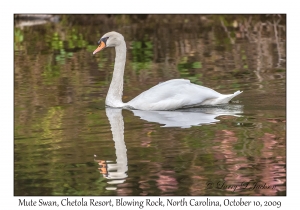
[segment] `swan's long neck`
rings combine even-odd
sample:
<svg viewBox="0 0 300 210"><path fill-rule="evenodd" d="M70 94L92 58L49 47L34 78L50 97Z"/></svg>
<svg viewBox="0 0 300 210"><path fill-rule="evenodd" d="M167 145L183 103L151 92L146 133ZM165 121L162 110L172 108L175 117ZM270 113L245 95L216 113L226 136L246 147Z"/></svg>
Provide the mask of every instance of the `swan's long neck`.
<svg viewBox="0 0 300 210"><path fill-rule="evenodd" d="M122 101L123 89L123 81L124 71L126 59L126 44L124 40L121 44L115 47L116 55L115 59L114 70L112 80L106 98L106 105L113 107L121 107L125 105Z"/></svg>

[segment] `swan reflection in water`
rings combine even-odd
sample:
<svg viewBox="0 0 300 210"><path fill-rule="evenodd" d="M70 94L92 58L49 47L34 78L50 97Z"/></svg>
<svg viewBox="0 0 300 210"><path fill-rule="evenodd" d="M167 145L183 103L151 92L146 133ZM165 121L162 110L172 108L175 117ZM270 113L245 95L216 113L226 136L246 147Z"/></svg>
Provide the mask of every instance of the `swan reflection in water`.
<svg viewBox="0 0 300 210"><path fill-rule="evenodd" d="M99 165L99 170L102 175L106 178L110 180L107 184L120 184L124 182L127 175L128 168L127 159L127 151L126 146L124 140L124 123L122 113L122 109L112 108L106 108L106 114L108 118L111 128L113 139L115 143L116 162L104 160L96 160ZM108 187L107 190L115 190L117 187Z"/></svg>
<svg viewBox="0 0 300 210"><path fill-rule="evenodd" d="M184 109L172 111L153 111L131 110L135 116L137 116L146 121L158 123L164 125L161 127L175 127L188 128L192 126L199 126L209 124L214 124L220 120L215 119L220 116L232 116L239 117L239 114L243 114L243 105L225 104L227 105L211 106L205 106L196 108ZM113 139L115 143L116 162L105 160L96 160L99 165L99 171L105 178L109 179L108 184L117 185L125 182L127 176L128 166L127 152L126 145L124 139L124 123L122 113L122 109L117 108L113 108L107 107L106 112L111 128ZM106 190L116 190L116 187L107 187Z"/></svg>
<svg viewBox="0 0 300 210"><path fill-rule="evenodd" d="M135 116L141 117L140 118L149 122L155 122L164 125L161 127L174 127L189 128L192 126L199 126L207 124L213 124L219 121L216 118L223 115L236 116L237 118L239 114L243 112L243 105L239 105L223 104L225 105L211 106L204 106L196 108L182 109L177 110L173 111L149 111L135 110L131 110Z"/></svg>

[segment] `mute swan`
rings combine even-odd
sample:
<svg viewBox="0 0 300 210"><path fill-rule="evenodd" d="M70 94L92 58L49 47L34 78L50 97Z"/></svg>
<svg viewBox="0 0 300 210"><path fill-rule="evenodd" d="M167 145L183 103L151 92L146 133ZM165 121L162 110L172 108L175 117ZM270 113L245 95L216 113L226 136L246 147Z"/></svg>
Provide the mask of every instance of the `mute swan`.
<svg viewBox="0 0 300 210"><path fill-rule="evenodd" d="M122 103L123 85L123 79L126 57L126 44L123 35L117 32L113 31L105 34L98 42L99 45L93 53L93 55L107 47L115 47L116 55L113 75L112 79L105 102L107 106L111 107L126 108L142 110L173 110L181 108L194 107L202 105L213 105L227 103L233 98L243 92L241 91L236 91L235 93L226 95L219 93L209 88L191 83L189 80L183 79L173 79L159 84L142 93L127 103Z"/></svg>

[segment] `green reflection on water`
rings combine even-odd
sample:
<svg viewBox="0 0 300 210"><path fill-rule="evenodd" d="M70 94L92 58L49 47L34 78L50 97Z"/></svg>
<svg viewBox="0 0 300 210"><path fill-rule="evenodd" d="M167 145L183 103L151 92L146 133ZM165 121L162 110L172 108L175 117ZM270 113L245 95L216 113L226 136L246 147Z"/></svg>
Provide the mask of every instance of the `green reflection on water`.
<svg viewBox="0 0 300 210"><path fill-rule="evenodd" d="M153 45L151 41L133 41L132 44L132 53L133 59L131 63L133 69L138 72L143 69L147 70L151 68L153 56Z"/></svg>

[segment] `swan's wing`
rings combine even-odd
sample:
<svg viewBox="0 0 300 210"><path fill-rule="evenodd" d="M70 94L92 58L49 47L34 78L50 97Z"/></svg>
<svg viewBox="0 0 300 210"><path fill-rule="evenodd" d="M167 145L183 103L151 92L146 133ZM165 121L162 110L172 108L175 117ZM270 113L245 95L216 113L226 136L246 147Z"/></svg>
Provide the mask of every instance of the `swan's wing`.
<svg viewBox="0 0 300 210"><path fill-rule="evenodd" d="M129 105L136 109L149 110L172 110L184 107L200 104L207 100L221 97L223 95L209 88L197 85L192 83L188 80L182 79L174 79L159 84L142 93L127 103Z"/></svg>

